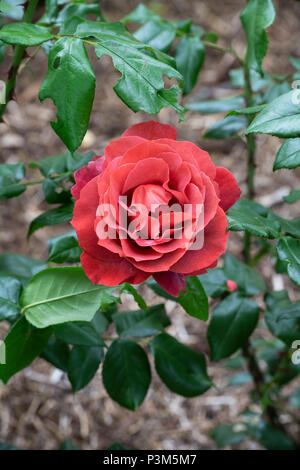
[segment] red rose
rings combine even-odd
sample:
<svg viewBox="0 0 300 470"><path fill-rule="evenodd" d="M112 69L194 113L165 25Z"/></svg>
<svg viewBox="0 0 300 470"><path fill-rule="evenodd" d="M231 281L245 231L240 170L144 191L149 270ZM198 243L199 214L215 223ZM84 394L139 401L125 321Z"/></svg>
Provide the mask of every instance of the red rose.
<svg viewBox="0 0 300 470"><path fill-rule="evenodd" d="M113 286L126 282L137 284L146 280L151 274L168 293L176 296L185 286L184 276L205 273L207 268L215 267L218 259L225 251L228 236L225 211L234 204L240 195L240 190L233 175L226 168L215 167L208 154L189 141L176 141L177 131L171 126L150 121L132 126L124 132L121 138L111 142L105 149L103 157L94 157L93 161L75 173L76 184L72 189L75 205L72 224L77 233L80 247L84 250L81 259L84 271L93 283Z"/></svg>

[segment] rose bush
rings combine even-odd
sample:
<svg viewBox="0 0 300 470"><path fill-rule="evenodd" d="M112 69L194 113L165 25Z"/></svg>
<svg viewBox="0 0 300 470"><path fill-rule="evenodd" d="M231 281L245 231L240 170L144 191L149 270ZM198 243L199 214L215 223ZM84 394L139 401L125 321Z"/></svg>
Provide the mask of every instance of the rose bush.
<svg viewBox="0 0 300 470"><path fill-rule="evenodd" d="M104 156L95 157L90 163L77 171L74 176L76 184L72 189L72 194L75 199L75 206L72 224L76 231L82 252L81 260L84 271L93 283L113 286L126 282L137 284L144 281L151 275L170 294L177 296L180 290L185 288L184 276L203 274L209 268L216 267L218 258L225 252L228 235L225 211L231 207L240 196L240 190L234 177L227 169L215 166L208 153L189 141L176 141L177 130L169 125L150 121L135 125L126 130L120 138L111 142L105 149ZM166 207L176 207L167 218L163 214ZM202 239L199 249L194 243L197 237ZM183 225L190 230L182 230Z"/></svg>

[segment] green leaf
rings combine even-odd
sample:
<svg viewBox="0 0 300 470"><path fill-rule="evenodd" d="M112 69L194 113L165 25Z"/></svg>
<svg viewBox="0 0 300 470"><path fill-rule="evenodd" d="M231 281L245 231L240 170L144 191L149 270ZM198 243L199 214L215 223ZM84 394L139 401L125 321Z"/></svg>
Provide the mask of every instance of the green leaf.
<svg viewBox="0 0 300 470"><path fill-rule="evenodd" d="M138 305L142 310L147 310L147 308L148 308L146 303L142 297L132 285L128 283L124 283L124 284L120 292L120 293L125 292L131 294Z"/></svg>
<svg viewBox="0 0 300 470"><path fill-rule="evenodd" d="M100 9L97 3L86 4L77 2L79 3L72 3L65 6L59 13L56 20L55 25L57 26L61 26L60 33L61 34L67 33L64 29L64 25L69 20L75 17L79 18L82 22L88 15L92 14L95 15L98 21L103 21L104 19Z"/></svg>
<svg viewBox="0 0 300 470"><path fill-rule="evenodd" d="M228 383L229 386L241 386L249 383L252 382L252 377L250 373L246 371L242 371L235 374L229 378Z"/></svg>
<svg viewBox="0 0 300 470"><path fill-rule="evenodd" d="M98 311L93 318L91 322L91 323L93 327L100 336L102 334L108 329L109 325L109 321L105 315L99 311ZM115 308L115 302L113 305L114 305Z"/></svg>
<svg viewBox="0 0 300 470"><path fill-rule="evenodd" d="M175 78L178 82L182 83L182 77L175 67L175 61L168 56L142 43L129 34L125 27L119 23L87 22L78 25L76 32L76 36L84 38L92 37L96 39L95 51L99 59L105 54L111 56L115 67L122 75L115 86L114 89L117 95L135 112L142 110L150 114L156 114L164 107L170 106L179 112L181 121L184 119L184 108L178 104L178 98L179 90L177 86L166 89L164 85L163 75L169 78Z"/></svg>
<svg viewBox="0 0 300 470"><path fill-rule="evenodd" d="M25 177L25 168L23 163L19 163L15 164L0 164L0 199L6 199L17 196L24 192L26 190L26 186L18 183Z"/></svg>
<svg viewBox="0 0 300 470"><path fill-rule="evenodd" d="M134 33L134 37L140 41L146 44L155 49L161 50L165 52L169 50L176 35L176 28L169 22L161 19L159 20L151 20L147 22L142 26Z"/></svg>
<svg viewBox="0 0 300 470"><path fill-rule="evenodd" d="M151 336L163 330L163 329L171 324L165 312L163 303L155 306L151 307L147 310L120 312L112 316L112 318L116 326L117 333L123 337L141 338Z"/></svg>
<svg viewBox="0 0 300 470"><path fill-rule="evenodd" d="M117 442L115 443L114 443L107 449L110 450L129 450L129 448L120 444Z"/></svg>
<svg viewBox="0 0 300 470"><path fill-rule="evenodd" d="M23 292L21 298L22 310L29 322L39 328L71 321L90 321L100 306L106 306L118 300L110 294L115 289L99 285L93 285L86 276L82 268L78 267L49 268L34 276Z"/></svg>
<svg viewBox="0 0 300 470"><path fill-rule="evenodd" d="M273 168L273 171L284 168L293 169L300 166L300 138L294 138L290 139L287 139L282 145L277 153Z"/></svg>
<svg viewBox="0 0 300 470"><path fill-rule="evenodd" d="M261 207L261 206L244 199L243 201L238 201L227 213L228 228L233 231L247 231L257 236L271 239L279 237L280 232L280 225L278 221L266 217L267 213L262 216L256 208Z"/></svg>
<svg viewBox="0 0 300 470"><path fill-rule="evenodd" d="M238 444L248 438L248 434L246 431L246 429L242 431L234 430L239 428L237 427L239 426L233 425L222 424L215 427L209 432L209 436L214 440L219 448L223 448L230 445Z"/></svg>
<svg viewBox="0 0 300 470"><path fill-rule="evenodd" d="M72 263L79 262L82 251L78 245L78 241L75 230L68 233L55 237L49 239L47 243L49 251L48 261L59 263Z"/></svg>
<svg viewBox="0 0 300 470"><path fill-rule="evenodd" d="M202 138L219 139L226 139L234 136L241 130L246 127L247 123L247 119L243 116L227 116L221 120L211 126L206 132Z"/></svg>
<svg viewBox="0 0 300 470"><path fill-rule="evenodd" d="M140 4L132 11L132 12L124 17L121 21L124 25L130 22L133 22L142 24L148 21L153 20L160 20L161 18L160 16L156 14L145 6L146 5Z"/></svg>
<svg viewBox="0 0 300 470"><path fill-rule="evenodd" d="M49 339L48 344L40 355L44 359L53 365L57 368L66 372L68 364L70 353L69 345L52 335Z"/></svg>
<svg viewBox="0 0 300 470"><path fill-rule="evenodd" d="M40 18L39 23L41 24L50 25L55 22L56 17L57 19L58 11L58 0L46 0L45 3L45 11L44 15Z"/></svg>
<svg viewBox="0 0 300 470"><path fill-rule="evenodd" d="M3 26L0 31L0 40L8 44L14 45L29 46L35 46L40 44L53 38L54 37L50 31L47 28L33 24L27 23L11 23Z"/></svg>
<svg viewBox="0 0 300 470"><path fill-rule="evenodd" d="M24 282L28 281L33 275L46 268L47 264L43 261L42 261L13 253L6 252L0 256L0 272L10 275L19 279Z"/></svg>
<svg viewBox="0 0 300 470"><path fill-rule="evenodd" d="M68 366L68 377L72 385L73 392L76 392L85 387L92 379L96 373L99 367L103 354L103 349L98 346L89 347L83 346L74 346L71 351Z"/></svg>
<svg viewBox="0 0 300 470"><path fill-rule="evenodd" d="M60 206L45 212L40 215L33 220L30 225L27 236L28 238L37 230L46 226L51 226L63 223L71 220L73 215L73 207L74 209L73 202L65 205Z"/></svg>
<svg viewBox="0 0 300 470"><path fill-rule="evenodd" d="M59 450L79 450L79 448L74 445L70 439L65 439L62 443L59 448Z"/></svg>
<svg viewBox="0 0 300 470"><path fill-rule="evenodd" d="M150 341L151 350L154 355L156 370L161 379L169 389L178 394L187 397L192 397L200 395L209 389L212 384L206 372L206 367L205 358L203 354L187 347L179 342L174 338L165 333L162 333Z"/></svg>
<svg viewBox="0 0 300 470"><path fill-rule="evenodd" d="M257 92L264 88L271 83L272 83L272 79L269 75L265 73L262 75L255 70L250 68L250 78L251 88L253 92ZM230 80L234 88L244 88L245 83L244 82L244 71L242 67L237 69L231 69L229 72Z"/></svg>
<svg viewBox="0 0 300 470"><path fill-rule="evenodd" d="M19 300L21 289L21 282L17 278L0 273L0 321L5 320L11 319L20 312Z"/></svg>
<svg viewBox="0 0 300 470"><path fill-rule="evenodd" d="M289 195L283 197L283 198L287 203L292 204L296 202L300 199L300 190L298 190L292 189L289 194Z"/></svg>
<svg viewBox="0 0 300 470"><path fill-rule="evenodd" d="M199 278L196 276L186 277L186 292L180 291L179 296L177 299L178 303L183 307L188 314L203 321L207 321L208 317L208 301L206 293L201 283Z"/></svg>
<svg viewBox="0 0 300 470"><path fill-rule="evenodd" d="M267 105L263 104L261 105L260 105L244 108L236 110L234 110L228 113L228 116L241 115L248 115L255 114L265 108L265 106Z"/></svg>
<svg viewBox="0 0 300 470"><path fill-rule="evenodd" d="M31 162L29 165L30 167L39 169L43 176L47 177L64 174L66 172L70 172L74 173L78 169L84 166L95 156L94 152L89 152L85 155L75 152L71 154L71 152L65 152L55 156L51 156L43 158L35 162Z"/></svg>
<svg viewBox="0 0 300 470"><path fill-rule="evenodd" d="M202 286L200 280L195 276L193 277L186 277L186 293L180 290L179 297L175 297L170 295L163 289L153 280L147 281L147 285L158 295L167 299L172 300L179 303L185 310L188 314L204 321L206 321L208 316L208 302L207 297L205 291Z"/></svg>
<svg viewBox="0 0 300 470"><path fill-rule="evenodd" d="M105 344L103 340L99 335L94 327L91 322L87 321L73 321L71 322L64 323L54 326L53 329L56 337L65 342L73 345L88 346L104 346Z"/></svg>
<svg viewBox="0 0 300 470"><path fill-rule="evenodd" d="M209 269L206 274L200 275L200 280L203 287L208 297L216 298L222 295L227 289L226 282L227 280L225 275L223 269L217 268Z"/></svg>
<svg viewBox="0 0 300 470"><path fill-rule="evenodd" d="M242 95L233 96L217 99L205 101L187 103L186 108L193 111L196 111L202 114L211 114L223 112L230 111L235 108L241 107L245 105L244 99Z"/></svg>
<svg viewBox="0 0 300 470"><path fill-rule="evenodd" d="M288 263L287 267L287 271L290 278L299 288L300 286L300 241L289 237L282 237L278 242L277 247L277 253L281 261L285 261Z"/></svg>
<svg viewBox="0 0 300 470"><path fill-rule="evenodd" d="M25 0L1 0L0 3L0 16L7 17L16 20L21 20L23 16L24 8L23 4Z"/></svg>
<svg viewBox="0 0 300 470"><path fill-rule="evenodd" d="M5 383L15 374L29 365L41 352L45 348L52 331L50 327L42 330L37 329L28 323L24 317L22 317L16 322L8 333L4 341L5 345L6 359L6 364L0 364L0 379Z"/></svg>
<svg viewBox="0 0 300 470"><path fill-rule="evenodd" d="M226 274L227 278L236 282L240 290L247 296L252 296L256 295L262 291L266 289L266 285L263 279L254 269L242 262L237 259L230 254L228 254L225 259L224 268L224 273Z"/></svg>
<svg viewBox="0 0 300 470"><path fill-rule="evenodd" d="M261 420L254 428L252 425L252 432L254 436L266 449L271 450L294 450L294 445L290 438L286 434L280 430L269 425L265 422Z"/></svg>
<svg viewBox="0 0 300 470"><path fill-rule="evenodd" d="M175 49L175 56L177 68L184 78L184 82L183 95L187 94L193 89L197 82L198 76L203 64L205 56L205 48L200 38L196 36L191 36L185 35L178 43Z"/></svg>
<svg viewBox="0 0 300 470"><path fill-rule="evenodd" d="M149 363L145 352L139 345L132 341L125 339L118 339L113 341L106 354L104 361L102 373L103 381L105 387L110 397L124 407L133 410L143 402L151 381L151 372Z"/></svg>
<svg viewBox="0 0 300 470"><path fill-rule="evenodd" d="M64 37L57 41L55 45L50 49L47 74L40 89L39 98L42 102L45 98L51 98L57 107L57 122L51 122L53 129L65 144L71 152L76 150L80 145L87 130L95 91L95 76L84 46L81 40L68 37Z"/></svg>
<svg viewBox="0 0 300 470"><path fill-rule="evenodd" d="M290 90L290 85L288 82L284 81L281 83L271 83L267 90L266 91L263 97L263 102L268 103L272 102L274 100L283 94L289 92Z"/></svg>
<svg viewBox="0 0 300 470"><path fill-rule="evenodd" d="M246 130L244 134L254 133L252 132L269 134L284 138L292 138L300 136L300 111L299 90L295 89L280 96L266 106L254 119Z"/></svg>
<svg viewBox="0 0 300 470"><path fill-rule="evenodd" d="M249 68L253 68L258 72L262 72L262 61L267 52L268 42L267 35L265 29L273 23L276 15L275 9L271 0L249 0L240 17L247 39L247 46L246 61Z"/></svg>
<svg viewBox="0 0 300 470"><path fill-rule="evenodd" d="M259 308L256 302L242 296L237 292L230 295L217 306L213 311L210 323L208 327L207 336L211 350L211 360L217 361L231 355L244 344L255 328L259 315Z"/></svg>

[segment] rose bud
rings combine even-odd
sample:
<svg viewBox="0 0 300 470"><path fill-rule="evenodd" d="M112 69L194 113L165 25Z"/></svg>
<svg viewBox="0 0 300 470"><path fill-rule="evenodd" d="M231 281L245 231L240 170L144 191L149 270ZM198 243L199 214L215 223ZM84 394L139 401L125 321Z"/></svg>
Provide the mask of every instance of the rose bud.
<svg viewBox="0 0 300 470"><path fill-rule="evenodd" d="M227 284L227 289L228 287L229 291L233 292L237 290L238 288L237 284L236 282L232 280L228 280L226 284Z"/></svg>

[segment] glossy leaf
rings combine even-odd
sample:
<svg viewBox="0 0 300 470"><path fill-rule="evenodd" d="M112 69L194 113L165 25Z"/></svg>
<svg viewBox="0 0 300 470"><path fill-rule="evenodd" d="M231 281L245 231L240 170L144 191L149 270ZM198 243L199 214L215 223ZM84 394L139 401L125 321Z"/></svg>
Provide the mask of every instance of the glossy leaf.
<svg viewBox="0 0 300 470"><path fill-rule="evenodd" d="M107 352L104 361L102 373L103 381L105 387L110 397L124 407L133 410L143 402L151 381L151 374L150 367L147 356L143 349L133 341L126 339L117 339L112 343Z"/></svg>
<svg viewBox="0 0 300 470"><path fill-rule="evenodd" d="M155 306L151 307L147 310L131 311L120 312L112 316L112 318L116 326L117 333L123 337L135 337L139 338L151 336L163 330L163 329L171 324L165 312L163 303Z"/></svg>
<svg viewBox="0 0 300 470"><path fill-rule="evenodd" d="M246 130L244 134L254 133L252 132L269 134L284 138L292 138L300 136L300 101L299 90L296 89L282 95L267 105L254 119Z"/></svg>
<svg viewBox="0 0 300 470"><path fill-rule="evenodd" d="M70 151L76 150L81 143L87 130L89 119L94 97L95 87L95 76L84 46L81 40L67 37L58 40L55 45L51 48L49 55L47 75L40 89L39 97L42 102L45 98L51 98L57 107L57 122L51 122L53 129L66 145Z"/></svg>
<svg viewBox="0 0 300 470"><path fill-rule="evenodd" d="M101 360L103 355L103 349L98 346L89 347L83 346L74 346L70 354L68 365L68 377L72 385L73 392L76 392L85 387L92 379L96 373L100 365Z"/></svg>
<svg viewBox="0 0 300 470"><path fill-rule="evenodd" d="M228 116L223 119L212 125L206 132L202 138L219 139L226 139L234 136L240 131L247 126L247 119L243 116Z"/></svg>
<svg viewBox="0 0 300 470"><path fill-rule="evenodd" d="M269 293L264 297L267 305L267 310L265 313L265 319L268 327L272 334L288 345L291 346L294 340L299 339L300 331L300 301L292 304L286 291L273 291L275 292Z"/></svg>
<svg viewBox="0 0 300 470"><path fill-rule="evenodd" d="M5 345L6 359L6 364L0 364L0 379L5 383L16 373L29 365L41 352L45 347L52 332L51 328L37 329L28 323L24 317L22 317L15 323L8 333L4 341Z"/></svg>
<svg viewBox="0 0 300 470"><path fill-rule="evenodd" d="M6 199L18 196L26 190L26 186L19 183L24 177L25 173L25 168L23 163L19 163L15 164L0 164L0 199Z"/></svg>
<svg viewBox="0 0 300 470"><path fill-rule="evenodd" d="M68 364L70 354L70 350L68 344L64 342L52 335L49 339L48 343L43 351L40 355L41 357L53 365L57 368L66 372Z"/></svg>
<svg viewBox="0 0 300 470"><path fill-rule="evenodd" d="M186 292L180 291L179 296L177 300L179 304L183 307L188 314L205 322L208 318L208 301L206 293L200 281L202 277L192 276L186 278Z"/></svg>
<svg viewBox="0 0 300 470"><path fill-rule="evenodd" d="M180 343L174 338L165 333L162 333L151 340L151 350L154 355L156 370L161 379L169 389L178 394L187 397L194 397L202 394L210 388L211 382L206 371L206 367L205 358L203 354L192 349Z"/></svg>
<svg viewBox="0 0 300 470"><path fill-rule="evenodd" d="M122 77L118 81L114 88L118 96L135 112L141 110L145 111L151 114L159 112L163 107L170 106L179 112L181 119L184 119L184 109L179 105L177 101L179 90L177 86L166 89L164 85L163 76L170 78L175 78L178 82L182 82L182 76L175 68L175 61L161 52L153 49L137 40L129 34L125 27L119 23L97 23L88 21L79 25L76 32L76 36L81 37L92 37L96 39L95 51L99 59L105 54L112 57L115 68L122 73Z"/></svg>
<svg viewBox="0 0 300 470"><path fill-rule="evenodd" d="M246 264L240 261L234 257L230 254L228 254L225 259L224 268L224 273L226 274L227 278L236 282L240 290L245 293L246 296L253 296L266 289L266 285L262 277L252 268Z"/></svg>
<svg viewBox="0 0 300 470"><path fill-rule="evenodd" d="M250 203L251 201L244 200L238 202L227 212L228 228L233 231L247 231L257 236L274 239L278 237L280 233L280 225L278 221L266 217L267 213L262 216L257 209L258 205Z"/></svg>
<svg viewBox="0 0 300 470"><path fill-rule="evenodd" d="M203 43L199 37L195 36L191 36L185 35L178 43L175 49L175 57L177 68L184 78L184 82L183 95L187 94L193 89L197 82L198 76L203 64L205 56L205 48Z"/></svg>
<svg viewBox="0 0 300 470"><path fill-rule="evenodd" d="M34 219L31 223L29 228L27 237L29 238L35 231L39 229L47 226L51 226L66 222L71 220L73 215L73 203L60 206L43 213Z"/></svg>
<svg viewBox="0 0 300 470"><path fill-rule="evenodd" d="M282 145L277 153L273 168L273 171L284 168L293 169L300 166L300 138L295 138L291 139L287 139Z"/></svg>
<svg viewBox="0 0 300 470"><path fill-rule="evenodd" d="M300 287L300 241L289 237L283 237L278 241L277 248L277 252L279 257L282 261L286 261L288 263L287 267L287 271L290 278L296 285Z"/></svg>
<svg viewBox="0 0 300 470"><path fill-rule="evenodd" d="M90 321L98 309L102 306L108 305L118 300L110 294L114 288L98 285L94 285L88 280L81 267L48 268L34 276L23 292L21 298L21 303L27 320L39 328L71 321Z"/></svg>
<svg viewBox="0 0 300 470"><path fill-rule="evenodd" d="M16 315L20 312L19 300L21 289L21 282L17 278L3 274L0 274L0 321L12 319Z"/></svg>
<svg viewBox="0 0 300 470"><path fill-rule="evenodd" d="M105 344L94 327L92 323L88 321L73 321L71 322L64 323L54 326L53 329L56 337L65 342L73 345L88 346L104 346Z"/></svg>
<svg viewBox="0 0 300 470"><path fill-rule="evenodd" d="M33 24L27 23L16 23L14 22L3 26L0 31L0 40L8 44L14 45L29 46L35 46L40 44L53 38L52 34L47 28Z"/></svg>
<svg viewBox="0 0 300 470"><path fill-rule="evenodd" d="M298 190L292 189L289 194L289 195L283 197L284 201L290 204L292 204L296 202L300 199L300 190Z"/></svg>
<svg viewBox="0 0 300 470"><path fill-rule="evenodd" d="M197 102L191 102L186 104L186 108L193 111L196 111L202 114L211 114L230 111L236 108L244 106L245 102L243 96L239 95L232 96L218 99Z"/></svg>
<svg viewBox="0 0 300 470"><path fill-rule="evenodd" d="M49 239L47 243L49 251L48 261L59 263L72 263L79 262L82 251L78 245L78 241L75 230L68 233L55 237Z"/></svg>
<svg viewBox="0 0 300 470"><path fill-rule="evenodd" d="M222 295L227 289L226 283L227 279L224 273L223 269L217 268L209 269L206 274L200 275L200 280L203 287L207 295L207 296L211 297L216 298Z"/></svg>
<svg viewBox="0 0 300 470"><path fill-rule="evenodd" d="M131 294L138 305L142 310L147 310L147 307L146 303L143 298L137 291L134 287L134 286L128 283L124 283L120 293L125 292Z"/></svg>
<svg viewBox="0 0 300 470"><path fill-rule="evenodd" d="M134 33L134 37L140 41L148 45L153 48L166 52L169 50L176 35L176 28L170 22L166 21L159 19L161 20L151 20L147 22L142 26Z"/></svg>
<svg viewBox="0 0 300 470"><path fill-rule="evenodd" d="M267 51L268 41L265 29L273 23L276 15L275 9L271 0L249 0L240 17L247 39L247 46L246 61L249 68L252 68L261 73L262 61Z"/></svg>
<svg viewBox="0 0 300 470"><path fill-rule="evenodd" d="M208 329L207 336L211 350L211 360L216 361L222 359L231 355L244 344L253 331L257 323L259 314L259 306L252 300L244 297L237 292L230 295L224 300L214 309Z"/></svg>
<svg viewBox="0 0 300 470"><path fill-rule="evenodd" d="M20 279L23 283L29 280L33 275L46 268L47 264L43 261L9 252L7 252L0 255L0 273L4 273Z"/></svg>
<svg viewBox="0 0 300 470"><path fill-rule="evenodd" d="M24 0L1 0L0 3L0 16L7 17L16 20L21 20L23 16L24 8L23 3L24 5Z"/></svg>
<svg viewBox="0 0 300 470"><path fill-rule="evenodd" d="M219 448L223 448L230 445L238 444L244 441L248 436L247 430L239 431L238 426L227 424L222 424L213 428L209 433L210 437L214 440Z"/></svg>
<svg viewBox="0 0 300 470"><path fill-rule="evenodd" d="M127 15L121 20L123 24L127 24L129 22L133 22L142 24L148 21L153 20L160 20L161 18L160 16L156 14L144 5L143 4L139 4L132 12Z"/></svg>

